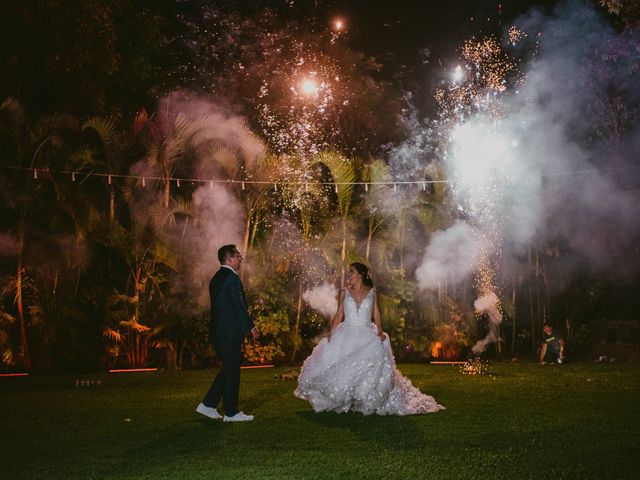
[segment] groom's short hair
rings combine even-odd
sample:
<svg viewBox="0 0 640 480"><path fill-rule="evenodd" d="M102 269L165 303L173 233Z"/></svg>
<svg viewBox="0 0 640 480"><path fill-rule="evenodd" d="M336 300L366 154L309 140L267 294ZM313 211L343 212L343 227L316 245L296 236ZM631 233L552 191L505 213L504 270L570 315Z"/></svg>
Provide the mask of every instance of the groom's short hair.
<svg viewBox="0 0 640 480"><path fill-rule="evenodd" d="M235 244L228 244L230 245L225 245L221 247L218 251L218 259L221 264L224 264L228 258L232 257L238 252Z"/></svg>

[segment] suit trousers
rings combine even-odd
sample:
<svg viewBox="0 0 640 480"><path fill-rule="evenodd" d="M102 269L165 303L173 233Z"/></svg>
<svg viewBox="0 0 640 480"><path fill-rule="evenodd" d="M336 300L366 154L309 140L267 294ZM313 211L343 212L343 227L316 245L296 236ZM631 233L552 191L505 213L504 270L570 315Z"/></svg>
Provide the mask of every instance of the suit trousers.
<svg viewBox="0 0 640 480"><path fill-rule="evenodd" d="M214 340L214 346L215 350L222 363L221 369L216 376L211 387L205 396L202 402L206 407L216 408L222 399L225 416L234 416L238 411L238 403L240 380L240 369L242 357L241 350L241 346L242 340L225 341L221 340Z"/></svg>

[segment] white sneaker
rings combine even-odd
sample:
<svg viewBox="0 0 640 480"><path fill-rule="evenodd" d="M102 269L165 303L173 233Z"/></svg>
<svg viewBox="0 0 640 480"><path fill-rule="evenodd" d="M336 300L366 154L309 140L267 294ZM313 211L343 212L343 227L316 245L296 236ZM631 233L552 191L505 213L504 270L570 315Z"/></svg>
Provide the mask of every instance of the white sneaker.
<svg viewBox="0 0 640 480"><path fill-rule="evenodd" d="M247 415L240 411L233 416L230 417L225 415L223 418L224 423L225 422L238 422L251 421L255 418L254 417L253 415Z"/></svg>
<svg viewBox="0 0 640 480"><path fill-rule="evenodd" d="M196 407L196 412L215 420L223 418L221 417L223 416L219 414L215 408L205 406L202 402Z"/></svg>

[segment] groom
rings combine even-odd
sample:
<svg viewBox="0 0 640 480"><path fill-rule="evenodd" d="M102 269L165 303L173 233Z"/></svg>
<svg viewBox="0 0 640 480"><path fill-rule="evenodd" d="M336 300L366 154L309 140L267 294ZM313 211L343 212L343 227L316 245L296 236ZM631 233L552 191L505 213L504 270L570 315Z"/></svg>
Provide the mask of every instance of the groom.
<svg viewBox="0 0 640 480"><path fill-rule="evenodd" d="M259 334L248 314L246 301L242 284L237 273L240 270L243 258L235 245L224 245L218 251L218 259L222 266L210 281L209 290L211 302L211 317L209 329L209 339L222 362L222 366L209 390L195 411L212 419L222 419L227 422L251 421L254 417L239 411L237 407L240 381L241 345L245 336L250 332L255 340ZM220 415L216 408L222 398L225 416Z"/></svg>

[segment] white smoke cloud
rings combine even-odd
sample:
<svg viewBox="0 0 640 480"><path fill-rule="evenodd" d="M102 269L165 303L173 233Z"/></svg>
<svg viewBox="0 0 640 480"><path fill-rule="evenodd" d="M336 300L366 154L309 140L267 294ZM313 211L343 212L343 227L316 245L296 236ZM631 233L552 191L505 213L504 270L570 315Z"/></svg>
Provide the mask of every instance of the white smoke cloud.
<svg viewBox="0 0 640 480"><path fill-rule="evenodd" d="M324 282L321 285L307 290L303 293L303 298L309 305L313 309L317 311L326 318L332 318L336 313L338 306L338 290L334 285Z"/></svg>
<svg viewBox="0 0 640 480"><path fill-rule="evenodd" d="M242 208L234 194L223 186L213 185L213 187L201 187L195 191L192 198L193 202L194 217L198 219L197 230L189 239L182 239L180 245L185 255L190 261L190 266L186 270L187 274L185 287L196 285L201 287L195 290L199 305L208 305L208 291L205 287L208 280L220 265L217 256L218 249L225 244L236 244L238 249L242 250L243 240L243 222L244 216ZM242 268L249 268L245 263Z"/></svg>
<svg viewBox="0 0 640 480"><path fill-rule="evenodd" d="M498 340L498 326L501 324L503 317L499 309L499 300L494 292L489 292L476 300L474 303L474 307L477 314L487 314L489 321L489 331L485 338L477 342L472 348L472 352L477 355L483 352L489 344Z"/></svg>
<svg viewBox="0 0 640 480"><path fill-rule="evenodd" d="M589 55L590 50L607 46L617 55L632 51L628 47L640 45L640 37L629 33L623 38L606 25L593 8L580 1L569 1L560 5L551 17L536 11L518 20L518 26L532 37L540 38L538 55L526 73L526 82L517 92L503 98L505 115L499 122L499 134L509 141L510 160L504 173L505 182L497 183L495 196L486 202L499 201L496 217L502 257L522 255L534 242L559 241L567 251L563 275L569 275L581 268L595 268L614 277L638 268L638 261L621 253L632 249L639 227L640 210L636 190L625 185L637 185L639 171L634 161L632 145L637 144L640 132L629 128L631 124L624 118L640 108L640 77L625 74L626 62L606 60L606 51ZM454 278L461 278L461 260L448 254L441 235L433 235L417 274L421 288L433 288L450 270ZM621 145L617 151L612 151L611 122L629 127L627 131L613 142ZM620 89L620 97L612 100L608 95L612 84ZM477 230L482 228L475 218L468 218ZM594 58L594 66L584 65L587 58ZM637 54L628 61L638 63ZM461 250L452 244L450 250ZM517 262L507 262L518 268Z"/></svg>
<svg viewBox="0 0 640 480"><path fill-rule="evenodd" d="M471 226L458 219L451 227L446 230L436 232L432 237L431 242L425 252L421 265L416 271L416 276L421 289L432 289L447 281L455 283L460 282L474 271L481 251L483 242Z"/></svg>
<svg viewBox="0 0 640 480"><path fill-rule="evenodd" d="M188 172L195 177L214 181L201 183L179 191L176 182L172 182L172 192L189 196L181 207L186 211L178 215L174 221L169 220L169 211L160 206L160 197L152 182L147 182L147 188L138 188L132 204L132 212L141 224L147 221L152 223L161 239L169 245L174 257L179 260L178 271L185 273L171 283L175 301L195 302L203 308L209 303L207 285L209 279L219 267L217 252L222 245L235 244L241 251L244 243L244 228L245 212L231 185L215 181L242 178L253 175L266 150L265 146L248 128L245 119L232 114L209 100L182 94L172 94L160 103L159 109L169 112L169 117L173 119L182 114L189 122L190 144L196 156L174 159L175 171ZM155 173L144 160L131 167L136 175L151 175ZM171 120L164 127L170 134ZM243 270L250 269L250 264L244 263Z"/></svg>
<svg viewBox="0 0 640 480"><path fill-rule="evenodd" d="M469 121L468 125L491 124L506 142L499 153L505 161L500 161L501 177L479 204L474 204L466 188L456 189L465 196L455 199L463 206L467 220L473 227L451 229L432 235L421 265L415 272L421 288L436 288L445 277L452 281L460 280L473 271L476 250L465 248L474 232L492 240L486 247L493 249L499 278L523 277L503 270L507 268L523 269L527 250L545 245L555 248L557 252L553 270L546 272L546 285L551 291L562 288L576 273L597 271L613 280L627 280L639 269L637 237L640 232L640 205L637 192L640 176L635 155L640 138L637 121L640 108L640 76L631 74L629 69L640 64L638 49L640 38L637 31L619 34L606 24L592 6L578 0L570 0L559 5L550 17L536 10L516 21L520 29L539 42L536 58L524 70L524 84L502 96L503 117L497 122L477 116ZM494 295L476 300L475 311L489 315L489 334L474 347L474 352L482 352L489 343L496 341L496 329L501 317ZM472 162L465 166L449 164L450 173L470 174L490 148L465 151ZM489 216L475 215L488 207L494 209ZM494 219L496 225L483 225L481 220ZM447 162L457 159L454 155L448 155ZM488 233L482 232L484 227L493 229Z"/></svg>

